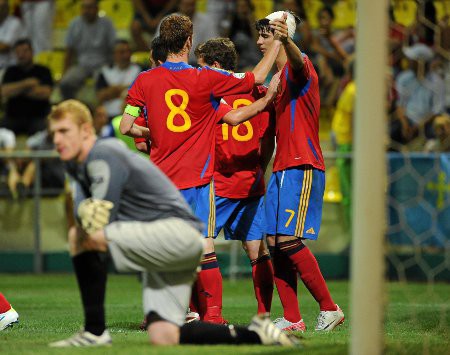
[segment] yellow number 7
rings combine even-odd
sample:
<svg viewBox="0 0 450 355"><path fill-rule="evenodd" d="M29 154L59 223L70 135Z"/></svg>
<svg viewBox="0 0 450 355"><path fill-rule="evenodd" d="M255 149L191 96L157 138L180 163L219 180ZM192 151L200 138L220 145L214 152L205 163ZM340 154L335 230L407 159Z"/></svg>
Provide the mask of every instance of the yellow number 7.
<svg viewBox="0 0 450 355"><path fill-rule="evenodd" d="M284 211L290 214L290 215L285 225L285 227L288 227L292 220L295 214L295 211L293 210L287 209Z"/></svg>

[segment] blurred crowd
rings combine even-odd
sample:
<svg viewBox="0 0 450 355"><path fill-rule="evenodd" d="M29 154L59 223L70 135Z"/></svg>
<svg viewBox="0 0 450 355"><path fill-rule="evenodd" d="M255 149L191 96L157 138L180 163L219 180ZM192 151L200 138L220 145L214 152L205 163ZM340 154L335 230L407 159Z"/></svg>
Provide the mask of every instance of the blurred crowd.
<svg viewBox="0 0 450 355"><path fill-rule="evenodd" d="M194 25L193 48L212 37L228 37L235 43L239 57L237 72L250 69L260 60L261 54L256 44L257 34L254 25L256 20L276 10L291 10L302 18L294 39L302 51L310 57L320 77L321 113L321 138L330 141L323 147L345 153L352 152L352 136L354 101L357 89L354 79L355 23L355 0L84 0L0 0L0 89L2 105L0 112L0 151L52 149L52 143L46 132L46 117L53 103L70 98L79 98L92 108L98 134L104 136L117 135L113 119L121 114L127 89L139 72L151 66L149 59L149 42L158 34L160 19L173 12L183 13L191 18ZM389 131L386 136L387 150L400 151L450 152L450 6L448 1L406 0L392 0L389 11L389 26L390 66L386 74L388 89L387 106ZM4 159L0 166L1 182L14 198L26 195L33 184L36 166L30 160ZM63 187L63 178L60 166L53 161L43 162L42 173L44 187ZM55 46L55 23L61 23L61 16L68 16L69 8L77 10L63 27L64 40ZM346 159L337 162L343 172L350 171ZM190 61L196 66L195 54L192 50ZM366 119L378 119L367 112ZM130 18L123 26L128 13ZM56 63L59 59L60 74Z"/></svg>

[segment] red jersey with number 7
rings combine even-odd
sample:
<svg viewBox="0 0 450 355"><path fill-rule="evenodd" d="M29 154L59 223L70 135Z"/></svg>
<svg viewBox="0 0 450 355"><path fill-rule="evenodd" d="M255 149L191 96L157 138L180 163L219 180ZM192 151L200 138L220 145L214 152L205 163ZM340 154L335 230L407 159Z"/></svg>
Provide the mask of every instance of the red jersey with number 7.
<svg viewBox="0 0 450 355"><path fill-rule="evenodd" d="M269 108L249 120L243 123L233 127L225 123L219 124L216 128L216 158L214 175L215 191L216 196L239 199L257 196L261 196L265 193L264 172L261 166L260 145L260 140L267 134L274 134L269 132L269 125L271 112ZM250 105L265 94L266 90L263 86L253 88L252 94L232 95L228 95L223 98L218 114L221 118L232 109L237 109L244 105Z"/></svg>
<svg viewBox="0 0 450 355"><path fill-rule="evenodd" d="M325 169L324 161L319 141L319 124L320 104L319 87L317 74L311 62L306 55L303 55L304 63L303 71L295 75L288 61L283 68L280 80L281 89L274 102L276 111L276 131L277 145L273 171L278 171L297 166L304 165L310 165L317 169L324 171Z"/></svg>
<svg viewBox="0 0 450 355"><path fill-rule="evenodd" d="M130 105L147 109L148 121L148 127L150 131L151 149L150 159L172 180L179 189L184 189L207 184L211 181L213 175L215 155L215 127L218 121L216 111L219 106L220 98L227 94L236 94L248 92L254 87L254 76L251 72L237 75L221 70L206 67L197 69L183 62L178 63L166 62L158 67L141 73L130 87L126 101Z"/></svg>

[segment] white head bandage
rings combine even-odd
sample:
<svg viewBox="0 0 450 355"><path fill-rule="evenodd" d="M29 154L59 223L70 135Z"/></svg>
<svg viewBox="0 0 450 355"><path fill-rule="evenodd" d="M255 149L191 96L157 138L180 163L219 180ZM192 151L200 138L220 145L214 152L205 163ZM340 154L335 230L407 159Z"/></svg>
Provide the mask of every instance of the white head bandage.
<svg viewBox="0 0 450 355"><path fill-rule="evenodd" d="M286 21L288 28L288 34L291 39L292 39L295 33L296 29L296 22L294 17L291 13L287 12L287 17ZM282 19L285 12L286 11L276 11L266 16L266 19L269 19L270 21L278 19Z"/></svg>

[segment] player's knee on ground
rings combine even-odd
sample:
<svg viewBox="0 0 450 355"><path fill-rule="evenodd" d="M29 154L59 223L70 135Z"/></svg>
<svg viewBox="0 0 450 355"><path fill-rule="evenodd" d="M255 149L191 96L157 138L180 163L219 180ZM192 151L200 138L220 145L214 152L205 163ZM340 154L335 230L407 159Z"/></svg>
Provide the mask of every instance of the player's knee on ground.
<svg viewBox="0 0 450 355"><path fill-rule="evenodd" d="M149 337L150 343L153 345L174 345L179 344L180 332L179 326L166 320L162 318L155 312L150 312L147 316L147 330Z"/></svg>

